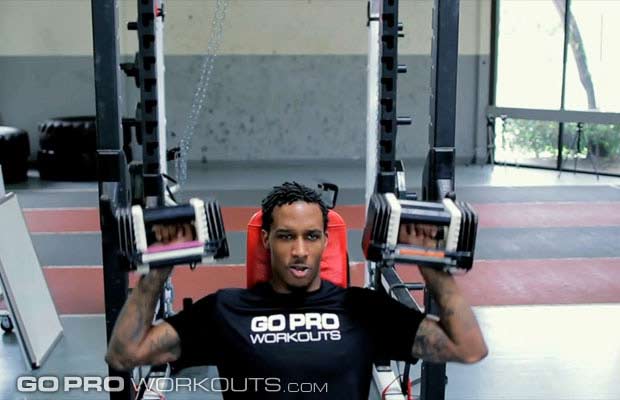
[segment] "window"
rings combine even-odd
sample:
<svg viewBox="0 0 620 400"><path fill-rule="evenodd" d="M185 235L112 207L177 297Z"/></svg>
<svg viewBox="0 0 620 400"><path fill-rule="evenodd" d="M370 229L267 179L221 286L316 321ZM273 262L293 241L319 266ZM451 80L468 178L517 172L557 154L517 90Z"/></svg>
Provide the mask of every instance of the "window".
<svg viewBox="0 0 620 400"><path fill-rule="evenodd" d="M495 54L494 104L490 106L489 117L495 118L492 148L495 162L547 168L620 175L620 52L617 44L620 37L620 1L602 0L493 0L496 21L493 50Z"/></svg>
<svg viewBox="0 0 620 400"><path fill-rule="evenodd" d="M565 108L575 110L595 110L609 112L620 112L620 53L617 42L620 37L620 2L605 0L572 0L570 4L572 18L569 19L570 33L566 75L566 101Z"/></svg>
<svg viewBox="0 0 620 400"><path fill-rule="evenodd" d="M616 125L598 124L585 124L569 123L565 124L563 158L563 168L569 170L577 170L615 174L620 174L620 124Z"/></svg>
<svg viewBox="0 0 620 400"><path fill-rule="evenodd" d="M502 107L559 109L561 104L564 30L564 18L563 11L559 10L554 0L502 0L499 4L499 24L497 62L496 104Z"/></svg>

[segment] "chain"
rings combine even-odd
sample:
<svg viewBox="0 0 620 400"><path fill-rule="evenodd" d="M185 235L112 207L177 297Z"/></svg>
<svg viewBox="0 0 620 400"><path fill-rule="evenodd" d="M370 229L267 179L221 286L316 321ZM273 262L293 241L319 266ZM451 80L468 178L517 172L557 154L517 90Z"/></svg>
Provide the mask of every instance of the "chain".
<svg viewBox="0 0 620 400"><path fill-rule="evenodd" d="M181 186L187 181L187 162L192 140L198 120L205 105L207 91L211 78L214 66L214 62L219 50L220 45L222 41L224 21L228 4L228 0L217 0L215 12L212 22L212 34L209 40L206 52L203 58L199 80L193 95L191 107L180 143L180 156L176 160L176 177Z"/></svg>

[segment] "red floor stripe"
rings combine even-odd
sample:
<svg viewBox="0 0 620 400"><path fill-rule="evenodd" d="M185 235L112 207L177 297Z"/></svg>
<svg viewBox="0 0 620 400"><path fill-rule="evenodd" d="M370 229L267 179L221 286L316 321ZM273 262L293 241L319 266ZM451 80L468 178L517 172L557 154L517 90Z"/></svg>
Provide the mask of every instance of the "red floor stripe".
<svg viewBox="0 0 620 400"><path fill-rule="evenodd" d="M581 202L577 203L507 203L479 204L473 205L480 215L479 223L481 227L492 228L562 227L583 227L616 226L620 225L620 202L589 203Z"/></svg>
<svg viewBox="0 0 620 400"><path fill-rule="evenodd" d="M456 278L466 297L475 306L504 305L575 304L620 302L620 258L597 258L591 259L479 260L472 272ZM57 268L52 267L43 269L60 314L104 313L102 269L90 267L71 267ZM193 271L185 267L176 268L172 278L175 286L175 308L180 309L183 297L199 298L220 288L245 286L244 266L219 266L199 268ZM405 282L421 281L417 268L410 266L398 266L399 274ZM363 283L363 264L357 263L352 266L352 283L357 286ZM132 282L136 279L133 275Z"/></svg>
<svg viewBox="0 0 620 400"><path fill-rule="evenodd" d="M81 208L79 209L24 209L24 216L30 233L55 232L96 232L100 231L99 212L97 208Z"/></svg>
<svg viewBox="0 0 620 400"><path fill-rule="evenodd" d="M543 259L521 260L481 260L475 262L474 270L467 274L456 278L465 295L472 305L482 306L497 305L572 304L603 303L613 303L620 302L620 258L593 258L591 259ZM420 276L416 267L408 266L399 266L398 271L403 280L420 281Z"/></svg>
<svg viewBox="0 0 620 400"><path fill-rule="evenodd" d="M479 227L484 228L517 228L540 227L575 227L616 226L620 225L620 202L588 203L503 203L477 204L473 206L479 213ZM94 208L88 209L63 209L59 210L29 209L24 212L27 223L31 233L56 232L95 232L100 230L98 210ZM223 207L223 214L226 230L230 232L237 231L244 231L250 218L258 208L252 207ZM359 205L346 205L337 207L337 211L341 214L347 223L349 229L362 229L365 221L364 207Z"/></svg>

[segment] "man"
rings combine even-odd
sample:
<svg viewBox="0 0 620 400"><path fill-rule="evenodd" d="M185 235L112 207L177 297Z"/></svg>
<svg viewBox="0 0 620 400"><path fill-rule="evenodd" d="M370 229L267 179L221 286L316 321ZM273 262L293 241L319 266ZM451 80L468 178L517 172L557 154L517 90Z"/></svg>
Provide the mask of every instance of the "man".
<svg viewBox="0 0 620 400"><path fill-rule="evenodd" d="M225 289L205 297L191 307L155 326L151 322L156 301L171 269L152 270L140 280L124 307L114 329L106 359L115 369L129 369L135 366L176 362L178 366L215 365L231 390L224 392L224 398L291 398L290 389L309 383L323 392L312 394L318 398L351 399L368 399L372 363L378 360L414 360L420 358L434 362L452 361L470 363L481 360L488 352L474 313L449 274L426 268L420 268L428 287L434 295L441 309L439 322L369 289L355 288L343 289L319 278L320 260L328 240L327 209L315 191L297 183L286 183L276 188L262 201L263 221L262 239L271 256L272 280L250 289ZM402 226L399 235L400 242L431 247L435 245L436 228L429 226ZM161 229L156 232L159 241L191 240L191 228L186 226L179 229Z"/></svg>

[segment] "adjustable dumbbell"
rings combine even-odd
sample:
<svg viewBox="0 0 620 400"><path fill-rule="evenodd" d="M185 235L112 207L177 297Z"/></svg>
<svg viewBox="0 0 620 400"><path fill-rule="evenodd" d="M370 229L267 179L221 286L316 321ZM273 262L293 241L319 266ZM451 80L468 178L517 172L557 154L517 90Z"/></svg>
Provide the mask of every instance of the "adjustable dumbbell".
<svg viewBox="0 0 620 400"><path fill-rule="evenodd" d="M362 246L366 259L374 262L391 261L399 263L413 263L451 272L466 272L471 269L473 262L478 220L476 213L468 203L445 198L441 203L399 199L393 193L379 193L371 196L362 241ZM438 227L437 248L430 248L398 243L399 228L403 224L417 224L434 225Z"/></svg>
<svg viewBox="0 0 620 400"><path fill-rule="evenodd" d="M118 214L120 235L121 251L130 261L130 268L134 270L143 271L153 268L183 264L194 266L198 263L208 263L218 259L228 257L229 252L220 205L215 201L204 201L193 197L188 204L144 209L140 206L136 205L129 209L119 210ZM189 224L193 227L193 240L186 242L163 245L157 243L153 229L154 225L172 225Z"/></svg>

